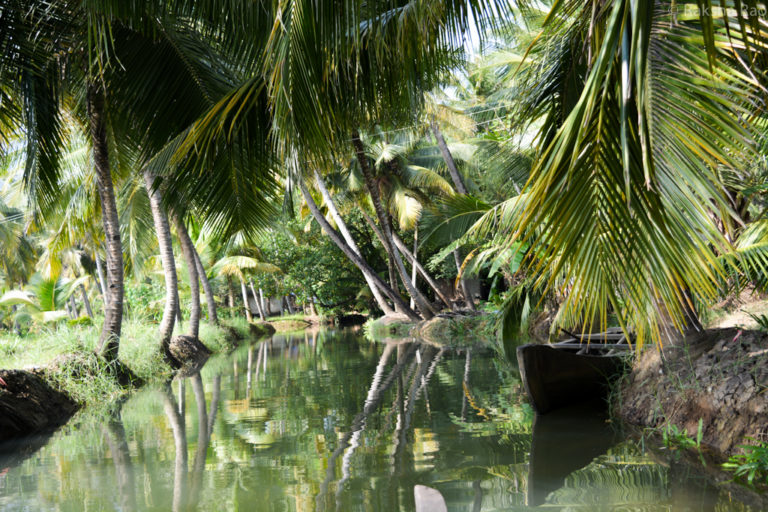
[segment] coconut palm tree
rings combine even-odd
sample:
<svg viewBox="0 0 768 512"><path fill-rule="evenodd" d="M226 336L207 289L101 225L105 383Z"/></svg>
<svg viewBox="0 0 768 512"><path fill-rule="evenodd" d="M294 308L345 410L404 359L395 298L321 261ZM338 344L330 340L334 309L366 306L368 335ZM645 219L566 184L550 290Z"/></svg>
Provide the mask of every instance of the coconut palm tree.
<svg viewBox="0 0 768 512"><path fill-rule="evenodd" d="M607 2L554 1L533 47L543 53L524 80L515 115L519 134L532 133L535 162L523 194L493 208L476 235L498 235L497 253L521 242L532 244L525 268L538 276L535 284L545 290L557 290L563 298L557 321L568 324L607 324L607 311L614 310L623 328L635 330L639 340L660 339L670 324L680 330L692 322L691 297L703 304L717 297L719 276L725 273L716 256L731 250L719 224L738 220L719 175L722 169L741 169L754 156L752 106L762 100L762 75L752 72L765 61L761 28L761 13L712 9L711 2L684 2L612 0Z"/></svg>
<svg viewBox="0 0 768 512"><path fill-rule="evenodd" d="M110 299L105 308L105 318L97 350L109 362L117 358L123 310L123 267L117 207L113 185L107 127L108 123L103 85L98 78L107 56L106 39L91 37L96 33L105 36L108 18L94 6L11 2L3 3L3 22L0 34L1 57L0 78L12 106L4 108L4 124L23 125L27 147L26 176L27 186L43 204L56 195L60 165L59 149L63 146L62 113L65 100L70 102L69 106L81 109L90 140L98 193L100 198L106 250L106 284ZM61 47L74 49L67 52L60 51Z"/></svg>
<svg viewBox="0 0 768 512"><path fill-rule="evenodd" d="M225 256L218 260L213 267L213 271L218 275L237 278L240 283L246 318L249 322L252 321L252 315L248 297L248 292L246 287L247 273L251 272L256 273L281 273L280 268L272 264L263 262L256 257L243 254L232 254L234 255ZM262 297L256 295L251 281L250 283L251 291L257 304L257 308L261 317L262 321L266 320L266 313L264 309ZM237 248L232 248L237 252L255 254L253 250L243 247Z"/></svg>
<svg viewBox="0 0 768 512"><path fill-rule="evenodd" d="M199 162L207 162L217 154L210 149L218 142L243 133L265 133L271 147L258 146L293 167L292 175L314 215L311 198L298 175L311 173L313 165L304 165L305 161L326 162L330 154L350 148L347 142L350 137L359 156L365 155L357 134L372 116L387 124L412 120L422 102L421 92L437 84L455 55L472 16L484 27L492 18L482 14L486 8L505 16L509 6L503 1L441 2L423 2L407 1L384 4L351 0L334 5L310 3L303 0L290 0L267 9L262 18L273 21L264 39L259 31L243 35L241 44L252 49L250 55L262 52L263 61L247 68L250 73L240 85L217 103L191 130L181 149L183 154L194 150ZM399 253L390 239L392 231L376 190L369 187L377 219L384 235L384 246L393 261L403 283L418 300L423 314L431 315L430 306L410 283ZM206 210L229 220L233 215L216 205L224 203L223 194L216 193ZM367 266L339 235L338 239L346 255L362 269ZM372 188L374 181L362 158L366 181ZM247 117L263 112L269 112L269 118ZM300 15L312 11L312 16Z"/></svg>

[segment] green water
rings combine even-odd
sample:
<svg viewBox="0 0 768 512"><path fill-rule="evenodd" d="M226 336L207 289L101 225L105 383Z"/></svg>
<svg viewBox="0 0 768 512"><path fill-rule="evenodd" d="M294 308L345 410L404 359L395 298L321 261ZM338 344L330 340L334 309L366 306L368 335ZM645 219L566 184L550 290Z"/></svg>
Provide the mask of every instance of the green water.
<svg viewBox="0 0 768 512"><path fill-rule="evenodd" d="M492 353L442 350L417 343L371 344L359 332L330 330L293 336L279 336L211 359L198 374L174 380L169 386L142 390L108 415L82 412L52 436L5 448L0 460L0 510L212 510L316 511L415 511L413 488L419 483L441 491L451 511L528 510L537 506L552 510L740 511L749 510L699 480L643 453L637 442L623 440L597 412L582 409L536 419L523 398L516 369L495 359Z"/></svg>

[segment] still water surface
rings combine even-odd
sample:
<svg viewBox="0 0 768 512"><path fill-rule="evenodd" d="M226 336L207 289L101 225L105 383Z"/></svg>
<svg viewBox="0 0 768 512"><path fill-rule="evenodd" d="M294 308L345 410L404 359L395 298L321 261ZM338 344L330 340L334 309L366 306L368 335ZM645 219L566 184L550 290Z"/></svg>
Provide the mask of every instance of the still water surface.
<svg viewBox="0 0 768 512"><path fill-rule="evenodd" d="M370 343L356 330L328 331L278 336L211 359L198 374L175 380L168 386L139 391L110 415L82 412L52 437L14 448L12 455L0 456L0 510L151 510L370 511L414 511L413 485L420 484L439 489L452 511L549 510L748 511L724 493L644 453L637 442L625 440L596 411L579 409L536 418L524 400L517 370L488 352L452 351L417 343Z"/></svg>

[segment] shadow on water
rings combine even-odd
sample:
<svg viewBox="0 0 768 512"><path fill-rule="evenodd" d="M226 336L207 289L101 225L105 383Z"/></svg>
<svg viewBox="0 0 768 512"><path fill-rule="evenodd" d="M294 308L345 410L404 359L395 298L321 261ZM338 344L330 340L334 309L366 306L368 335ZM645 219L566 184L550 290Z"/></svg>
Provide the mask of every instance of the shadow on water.
<svg viewBox="0 0 768 512"><path fill-rule="evenodd" d="M586 466L594 459L622 440L613 427L609 424L604 402L600 401L593 401L572 406L553 411L545 415L536 415L533 422L531 447L530 451L527 496L527 506L538 506L544 504L550 494L563 486L567 477L573 472Z"/></svg>

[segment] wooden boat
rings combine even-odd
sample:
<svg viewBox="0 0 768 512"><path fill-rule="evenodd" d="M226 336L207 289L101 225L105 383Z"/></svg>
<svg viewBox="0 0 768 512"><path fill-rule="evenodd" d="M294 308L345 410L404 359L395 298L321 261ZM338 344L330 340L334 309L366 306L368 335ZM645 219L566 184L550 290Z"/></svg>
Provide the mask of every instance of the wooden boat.
<svg viewBox="0 0 768 512"><path fill-rule="evenodd" d="M517 348L517 358L525 390L535 411L541 415L558 408L587 400L605 397L610 379L624 372L627 356L630 347L622 333L601 333L580 336L560 343L548 345L527 344ZM614 341L614 343L603 343L599 341Z"/></svg>

